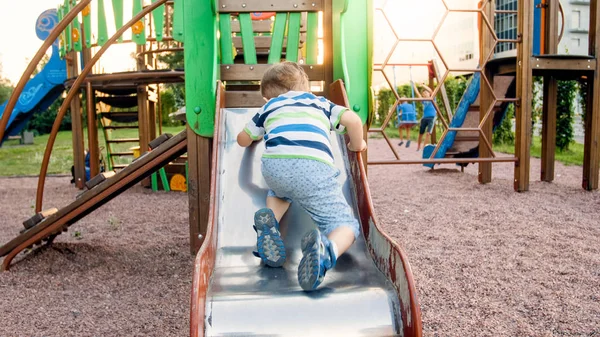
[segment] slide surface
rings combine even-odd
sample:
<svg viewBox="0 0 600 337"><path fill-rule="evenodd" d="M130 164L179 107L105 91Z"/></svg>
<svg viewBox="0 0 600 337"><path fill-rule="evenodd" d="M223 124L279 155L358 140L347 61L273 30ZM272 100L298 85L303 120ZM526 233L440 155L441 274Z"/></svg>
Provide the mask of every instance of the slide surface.
<svg viewBox="0 0 600 337"><path fill-rule="evenodd" d="M394 284L378 269L362 233L348 252L340 257L336 267L328 272L319 289L310 293L302 291L298 283L296 273L301 256L300 241L303 234L315 226L308 214L293 204L281 223L288 258L283 268L271 268L261 265L260 260L251 254L256 247L256 235L252 227L254 212L265 206L267 187L261 174L261 160L264 144L259 142L246 149L236 145L236 134L255 113L257 109L223 109L221 116L219 135L216 139L216 167L214 209L214 230L207 236L208 246L216 234L214 257L204 245L197 258L195 283L192 298L192 335L221 336L299 336L398 336L407 335L403 326L410 325L411 315L403 323L407 303L402 304ZM359 193L352 177L351 166L343 137L331 135L331 139L337 167L340 171L339 180L359 222L357 194ZM388 256L393 255L387 243L382 240L379 248L387 251ZM214 263L211 277L201 271ZM403 275L397 279L405 281L404 270L395 270ZM403 269L398 260L394 260L398 269Z"/></svg>
<svg viewBox="0 0 600 337"><path fill-rule="evenodd" d="M185 130L163 143L151 151L146 153L124 169L90 189L85 191L75 200L48 217L30 229L22 233L14 239L0 247L0 257L5 256L2 267L4 270L8 269L13 258L24 249L34 244L48 239L52 240L55 235L85 216L114 198L121 193L158 170L176 158L187 152L187 131Z"/></svg>
<svg viewBox="0 0 600 337"><path fill-rule="evenodd" d="M26 83L22 93L19 97L8 121L4 139L0 139L0 146L5 139L9 136L18 135L27 124L27 122L35 113L44 111L61 95L64 90L63 84L67 77L66 66L66 62L60 59L57 40L52 46L52 54L48 61L42 70ZM42 13L38 18L36 25L36 34L41 40L45 40L58 22L57 13L55 9L50 9ZM0 119L5 112L5 107L7 102L3 102L0 106Z"/></svg>

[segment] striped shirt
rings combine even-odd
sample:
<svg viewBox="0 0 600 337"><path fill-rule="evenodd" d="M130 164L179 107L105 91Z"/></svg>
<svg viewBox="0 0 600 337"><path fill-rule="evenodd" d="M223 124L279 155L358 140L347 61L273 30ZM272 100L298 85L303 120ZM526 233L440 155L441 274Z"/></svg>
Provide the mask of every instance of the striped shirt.
<svg viewBox="0 0 600 337"><path fill-rule="evenodd" d="M340 124L341 117L348 108L336 105L324 98L306 92L290 91L268 101L248 123L244 130L254 141L264 137L266 149L263 155L264 158L299 158L312 159L333 165L334 159L329 136L331 129L342 134L345 130L344 126Z"/></svg>

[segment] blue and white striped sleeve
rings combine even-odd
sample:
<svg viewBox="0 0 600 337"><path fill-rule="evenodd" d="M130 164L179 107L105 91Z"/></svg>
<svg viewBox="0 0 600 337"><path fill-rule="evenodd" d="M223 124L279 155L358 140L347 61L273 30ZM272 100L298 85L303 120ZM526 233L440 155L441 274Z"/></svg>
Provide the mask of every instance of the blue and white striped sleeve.
<svg viewBox="0 0 600 337"><path fill-rule="evenodd" d="M253 140L257 140L261 139L264 135L265 132L263 127L260 122L260 115L262 111L262 108L246 125L245 129L244 130Z"/></svg>
<svg viewBox="0 0 600 337"><path fill-rule="evenodd" d="M342 134L346 132L345 128L344 126L340 124L341 118L344 113L349 110L347 107L337 105L333 103L329 102L329 118L331 125L332 130L333 130L337 133Z"/></svg>

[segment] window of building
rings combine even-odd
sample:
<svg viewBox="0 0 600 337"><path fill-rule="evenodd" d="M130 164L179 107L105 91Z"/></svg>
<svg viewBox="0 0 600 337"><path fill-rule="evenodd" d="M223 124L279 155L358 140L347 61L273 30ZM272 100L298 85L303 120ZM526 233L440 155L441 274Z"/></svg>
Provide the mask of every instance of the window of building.
<svg viewBox="0 0 600 337"><path fill-rule="evenodd" d="M573 10L571 16L571 29L577 30L580 29L581 19L581 11L579 10Z"/></svg>
<svg viewBox="0 0 600 337"><path fill-rule="evenodd" d="M571 41L571 45L573 48L577 48L581 46L581 39L579 38L572 38Z"/></svg>

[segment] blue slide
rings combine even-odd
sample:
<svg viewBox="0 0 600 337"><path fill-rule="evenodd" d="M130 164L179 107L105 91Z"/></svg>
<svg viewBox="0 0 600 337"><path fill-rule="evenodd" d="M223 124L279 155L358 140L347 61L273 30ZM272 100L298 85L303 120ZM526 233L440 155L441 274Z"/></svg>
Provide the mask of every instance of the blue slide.
<svg viewBox="0 0 600 337"><path fill-rule="evenodd" d="M450 127L461 127L463 124L467 115L469 108L475 101L479 95L480 87L480 72L475 72L469 81L464 94L459 103L455 113L450 123ZM444 158L447 152L452 146L456 137L457 131L450 131L446 136L434 158ZM422 157L424 159L429 159L435 148L435 145L429 144L424 147ZM433 168L434 164L423 164L428 167Z"/></svg>
<svg viewBox="0 0 600 337"><path fill-rule="evenodd" d="M5 139L9 136L18 135L27 124L27 121L36 113L44 111L61 95L64 90L63 84L67 77L66 66L66 62L60 59L58 39L52 46L52 53L50 58L46 65L40 72L27 82L12 112L7 124L7 128L3 139L0 140L0 146ZM36 25L36 34L41 40L45 40L58 22L57 12L56 9L45 10L38 18ZM5 113L6 101L0 107L0 117Z"/></svg>

